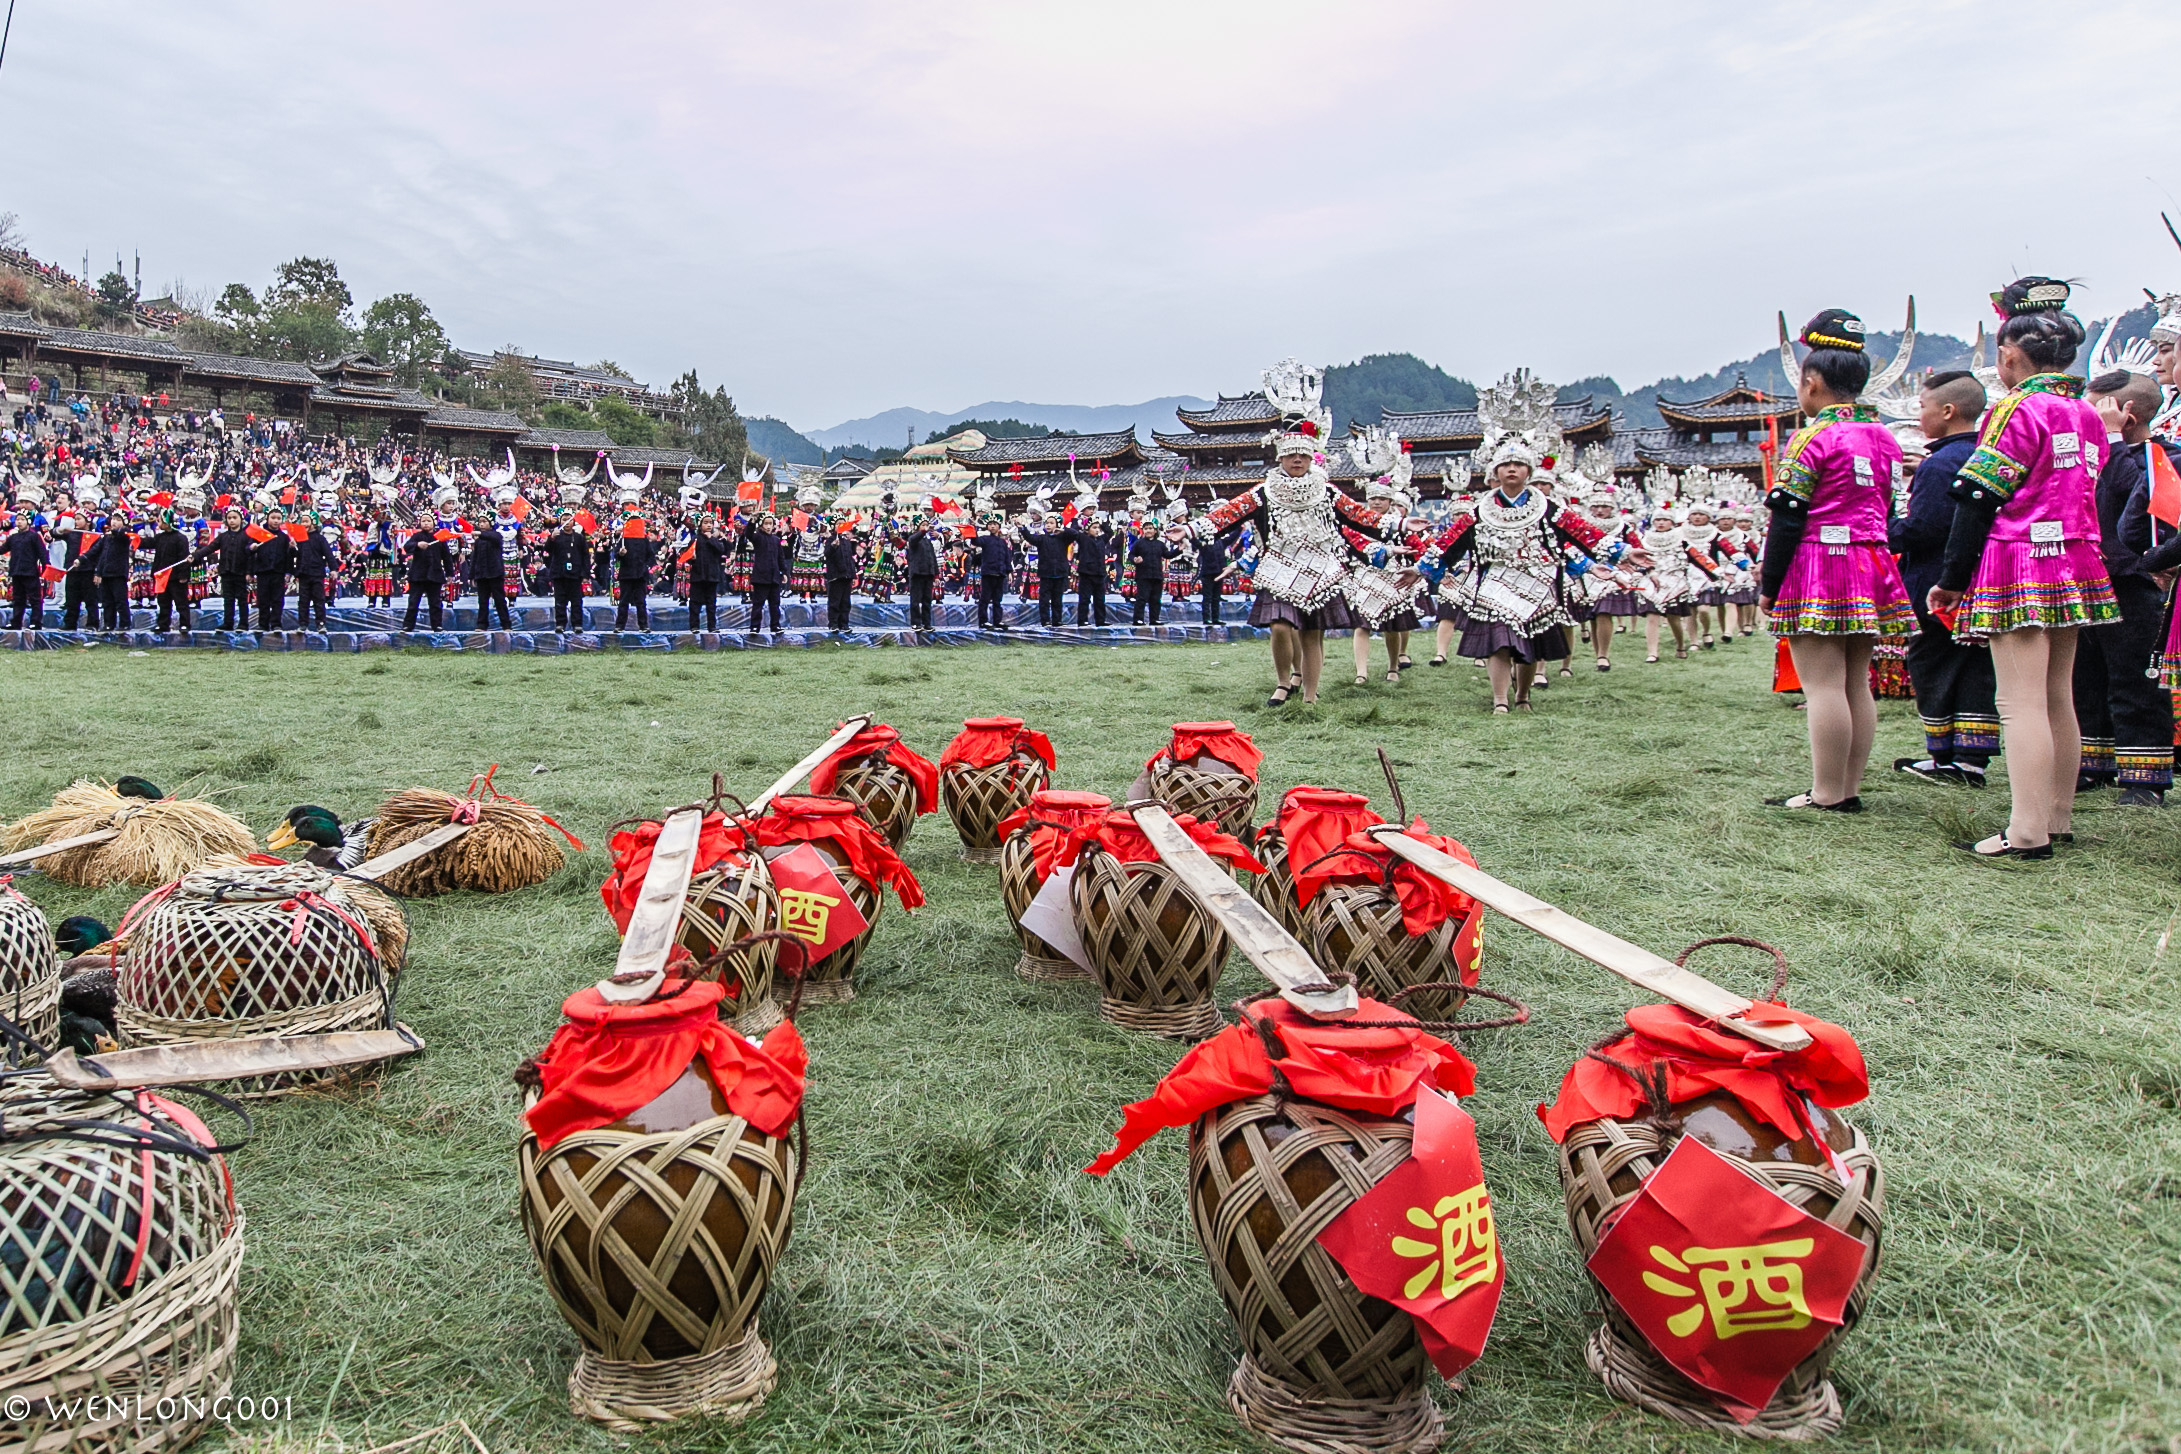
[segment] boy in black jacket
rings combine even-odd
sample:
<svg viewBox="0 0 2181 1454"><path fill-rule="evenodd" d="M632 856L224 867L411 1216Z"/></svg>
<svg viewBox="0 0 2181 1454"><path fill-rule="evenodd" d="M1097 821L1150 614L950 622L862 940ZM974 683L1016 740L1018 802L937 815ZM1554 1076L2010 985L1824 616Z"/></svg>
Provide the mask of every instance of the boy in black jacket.
<svg viewBox="0 0 2181 1454"><path fill-rule="evenodd" d="M92 567L99 537L78 527L74 516L63 516L52 539L65 545L64 575L62 585L63 630L77 630L79 619L87 614L89 629L99 630L100 610L92 576Z"/></svg>
<svg viewBox="0 0 2181 1454"><path fill-rule="evenodd" d="M156 631L167 633L174 615L179 613L179 629L186 634L193 630L192 610L190 600L190 567L191 551L188 539L176 525L173 512L163 512L161 527L151 541L151 565L157 604ZM162 571L168 572L162 585L160 577Z"/></svg>
<svg viewBox="0 0 2181 1454"><path fill-rule="evenodd" d="M248 536L242 509L231 507L224 512L222 530L204 550L204 554L213 559L223 599L222 630L248 630L250 622L249 579L255 546Z"/></svg>
<svg viewBox="0 0 2181 1454"><path fill-rule="evenodd" d="M559 631L582 630L584 626L584 587L591 565L589 544L569 513L563 512L559 521L559 528L547 542L547 573L554 599L554 626Z"/></svg>
<svg viewBox="0 0 2181 1454"><path fill-rule="evenodd" d="M849 627L851 615L851 595L858 568L858 550L847 535L836 530L831 533L823 549L823 556L828 602L828 630L845 631Z"/></svg>
<svg viewBox="0 0 2181 1454"><path fill-rule="evenodd" d="M116 514L109 517L105 532L98 541L93 569L97 584L98 599L107 630L126 630L132 624L127 594L134 549L134 540L123 516Z"/></svg>
<svg viewBox="0 0 2181 1454"><path fill-rule="evenodd" d="M409 592L403 627L404 632L415 631L420 604L427 608L430 627L435 632L443 628L443 589L454 566L449 542L438 538L441 532L429 525L420 525L409 537L403 549L408 561L407 580Z"/></svg>
<svg viewBox="0 0 2181 1454"><path fill-rule="evenodd" d="M501 630L512 630L512 623L507 599L506 580L505 539L494 527L492 513L481 509L476 517L478 527L472 538L469 561L471 582L477 592L477 629L491 630L489 607L496 606Z"/></svg>
<svg viewBox="0 0 2181 1454"><path fill-rule="evenodd" d="M43 569L47 563L47 543L29 510L18 509L14 516L13 529L4 542L12 599L12 630L24 630L27 618L30 629L42 628Z"/></svg>
<svg viewBox="0 0 2181 1454"><path fill-rule="evenodd" d="M1128 556L1135 566L1134 624L1159 626L1164 592L1163 581L1164 561L1175 552L1170 544L1148 529L1134 538Z"/></svg>
<svg viewBox="0 0 2181 1454"><path fill-rule="evenodd" d="M645 534L644 522L638 517L627 522L618 552L616 630L624 630L630 610L633 605L639 630L648 630L648 591L658 545Z"/></svg>
<svg viewBox="0 0 2181 1454"><path fill-rule="evenodd" d="M297 544L293 569L296 580L299 626L306 631L313 629L327 630L328 579L337 567L337 555L322 529L313 529Z"/></svg>
<svg viewBox="0 0 2181 1454"><path fill-rule="evenodd" d="M2118 806L2160 807L2173 776L2173 704L2157 678L2166 625L2165 591L2128 540L2122 517L2133 496L2148 494L2144 455L2149 423L2163 403L2158 385L2147 376L2117 369L2091 381L2086 397L2105 421L2110 441L2094 492L2101 533L2101 549L2122 619L2098 629L2079 632L2071 688L2084 742L2077 791L2119 783Z"/></svg>
<svg viewBox="0 0 2181 1454"><path fill-rule="evenodd" d="M256 543L251 555L251 570L256 578L259 632L282 630L287 576L293 571L295 562L295 543L286 530L283 512L277 508L266 512L263 528L268 534L266 539Z"/></svg>

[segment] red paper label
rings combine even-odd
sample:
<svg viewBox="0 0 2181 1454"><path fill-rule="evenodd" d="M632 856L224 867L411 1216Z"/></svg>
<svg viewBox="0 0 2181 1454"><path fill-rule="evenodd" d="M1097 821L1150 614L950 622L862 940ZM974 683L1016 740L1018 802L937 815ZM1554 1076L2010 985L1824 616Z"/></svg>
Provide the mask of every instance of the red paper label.
<svg viewBox="0 0 2181 1454"><path fill-rule="evenodd" d="M767 863L780 895L780 928L809 944L809 962L813 963L845 944L870 926L824 858L808 843L803 843Z"/></svg>
<svg viewBox="0 0 2181 1454"><path fill-rule="evenodd" d="M1505 1274L1491 1201L1484 1183L1474 1121L1452 1100L1424 1086L1415 1101L1415 1130L1411 1156L1330 1224L1317 1239L1360 1290L1407 1310L1435 1366L1449 1379L1482 1355L1504 1286Z"/></svg>
<svg viewBox="0 0 2181 1454"><path fill-rule="evenodd" d="M1764 1408L1786 1376L1838 1327L1866 1253L1861 1241L1807 1214L1692 1137L1684 1136L1636 1198L1622 1209L1589 1260L1589 1269L1662 1356L1689 1379L1715 1394L1731 1417L1746 1423Z"/></svg>

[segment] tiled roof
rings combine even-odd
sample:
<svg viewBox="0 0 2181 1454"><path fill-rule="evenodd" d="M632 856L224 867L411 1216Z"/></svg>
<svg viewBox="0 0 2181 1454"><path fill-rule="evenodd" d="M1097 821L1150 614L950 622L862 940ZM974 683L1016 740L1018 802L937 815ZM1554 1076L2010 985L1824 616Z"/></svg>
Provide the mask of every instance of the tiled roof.
<svg viewBox="0 0 2181 1454"><path fill-rule="evenodd" d="M530 426L516 414L499 411L480 410L448 405L437 405L422 420L423 427L453 432L483 432L519 435L527 431Z"/></svg>
<svg viewBox="0 0 2181 1454"><path fill-rule="evenodd" d="M1748 400L1683 404L1661 398L1656 402L1661 415L1669 420L1685 420L1698 424L1718 424L1741 420L1753 420L1760 424L1768 418L1781 418L1799 413L1799 402L1793 398L1781 397L1760 402Z"/></svg>
<svg viewBox="0 0 2181 1454"><path fill-rule="evenodd" d="M369 386L357 384L322 383L311 391L310 400L314 406L341 409L361 409L413 414L421 417L436 408L435 402L415 390L388 386Z"/></svg>
<svg viewBox="0 0 2181 1454"><path fill-rule="evenodd" d="M610 435L600 430L594 430L535 427L515 441L516 447L544 449L557 445L563 450L604 451L611 452L616 448Z"/></svg>
<svg viewBox="0 0 2181 1454"><path fill-rule="evenodd" d="M1262 392L1253 392L1239 396L1220 395L1213 407L1202 410L1176 409L1177 417L1193 430L1214 430L1244 426L1269 427L1280 422L1281 415Z"/></svg>
<svg viewBox="0 0 2181 1454"><path fill-rule="evenodd" d="M1246 450L1263 451L1269 447L1260 432L1252 429L1223 433L1152 434L1155 444L1164 450L1180 453L1192 453Z"/></svg>
<svg viewBox="0 0 2181 1454"><path fill-rule="evenodd" d="M320 382L316 373L306 365L294 362L214 353L189 353L183 367L185 374L214 378L314 387Z"/></svg>
<svg viewBox="0 0 2181 1454"><path fill-rule="evenodd" d="M1398 436L1405 439L1482 439L1483 427L1476 409L1458 409L1400 412L1382 409L1379 423L1394 428ZM1599 407L1587 396L1582 399L1555 405L1555 416L1562 430L1571 434L1608 423L1611 417L1610 410Z"/></svg>
<svg viewBox="0 0 2181 1454"><path fill-rule="evenodd" d="M1684 468L1700 464L1709 468L1760 469L1764 458L1756 442L1719 441L1710 443L1698 443L1668 439L1661 442L1641 441L1634 446L1638 459L1644 465L1662 464L1674 468Z"/></svg>
<svg viewBox="0 0 2181 1454"><path fill-rule="evenodd" d="M1738 373L1734 383L1720 392L1705 399L1681 401L1662 398L1658 401L1660 405L1680 410L1688 410L1714 405L1757 402L1758 391L1747 383L1746 373ZM1774 395L1774 403L1781 397Z"/></svg>
<svg viewBox="0 0 2181 1454"><path fill-rule="evenodd" d="M1079 466L1095 459L1113 465L1132 464L1141 458L1141 449L1132 429L1087 435L1051 435L1027 438L1003 438L990 440L978 450L948 450L948 456L957 463L976 467L1022 463L1026 468L1033 463L1064 468L1072 456Z"/></svg>
<svg viewBox="0 0 2181 1454"><path fill-rule="evenodd" d="M42 338L48 336L52 330L37 322L32 313L24 312L0 312L0 336L23 338Z"/></svg>
<svg viewBox="0 0 2181 1454"><path fill-rule="evenodd" d="M859 479L870 473L873 467L873 462L853 457L844 457L834 461L824 469L824 476L828 479L837 481Z"/></svg>
<svg viewBox="0 0 2181 1454"><path fill-rule="evenodd" d="M189 357L174 345L157 340L96 330L59 328L50 330L39 343L40 352L63 351L109 357L133 358L180 365Z"/></svg>

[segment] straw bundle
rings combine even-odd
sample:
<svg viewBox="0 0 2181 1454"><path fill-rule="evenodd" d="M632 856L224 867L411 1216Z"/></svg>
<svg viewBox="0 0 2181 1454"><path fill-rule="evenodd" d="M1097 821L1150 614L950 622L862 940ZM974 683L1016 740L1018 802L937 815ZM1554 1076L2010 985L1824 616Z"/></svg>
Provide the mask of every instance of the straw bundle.
<svg viewBox="0 0 2181 1454"><path fill-rule="evenodd" d="M152 887L178 879L218 853L250 854L257 845L246 824L213 804L164 797L156 801L124 795L107 783L81 778L56 795L51 806L7 826L0 838L8 852L113 827L120 829L116 838L39 859L38 867L55 880L80 887L97 888L123 883Z"/></svg>
<svg viewBox="0 0 2181 1454"><path fill-rule="evenodd" d="M461 797L435 789L411 788L396 793L378 808L368 841L368 854L374 858L476 810L476 827L456 841L414 863L398 868L379 881L386 891L400 897L434 896L458 889L501 894L541 883L566 862L558 831L544 813L517 799L506 797Z"/></svg>

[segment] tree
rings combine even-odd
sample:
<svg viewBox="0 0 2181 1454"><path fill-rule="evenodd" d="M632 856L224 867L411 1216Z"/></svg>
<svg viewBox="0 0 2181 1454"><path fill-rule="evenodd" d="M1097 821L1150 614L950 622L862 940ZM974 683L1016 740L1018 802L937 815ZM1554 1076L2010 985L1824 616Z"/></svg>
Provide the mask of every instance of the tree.
<svg viewBox="0 0 2181 1454"><path fill-rule="evenodd" d="M563 400L554 400L544 404L541 415L541 423L549 427L567 429L595 429L599 427L598 421L590 412L579 405Z"/></svg>
<svg viewBox="0 0 2181 1454"><path fill-rule="evenodd" d="M136 290L127 277L116 269L102 276L97 283L98 308L101 315L114 320L128 317L137 300Z"/></svg>
<svg viewBox="0 0 2181 1454"><path fill-rule="evenodd" d="M650 445L658 442L659 428L657 422L639 411L625 400L615 395L605 395L592 405L593 427L604 429L618 445Z"/></svg>
<svg viewBox="0 0 2181 1454"><path fill-rule="evenodd" d="M601 360L588 366L593 371L609 375L616 378L634 382L634 376L611 360Z"/></svg>
<svg viewBox="0 0 2181 1454"><path fill-rule="evenodd" d="M260 304L250 288L242 283L229 283L212 306L212 314L232 327L242 328L258 319L261 312Z"/></svg>
<svg viewBox="0 0 2181 1454"><path fill-rule="evenodd" d="M21 252L25 250L25 242L17 212L10 211L0 214L0 249L12 252Z"/></svg>
<svg viewBox="0 0 2181 1454"><path fill-rule="evenodd" d="M405 291L376 300L362 315L361 342L382 363L393 368L399 381L414 387L426 368L444 356L448 346L447 336L422 300Z"/></svg>
<svg viewBox="0 0 2181 1454"><path fill-rule="evenodd" d="M500 409L515 413L526 419L535 418L542 404L542 397L534 375L519 349L511 344L496 353L484 380L484 391Z"/></svg>
<svg viewBox="0 0 2181 1454"><path fill-rule="evenodd" d="M666 444L685 449L703 459L739 465L749 449L746 426L723 387L705 391L694 368L678 378L668 392L679 413L679 423L668 426Z"/></svg>
<svg viewBox="0 0 2181 1454"><path fill-rule="evenodd" d="M267 312L323 308L345 324L347 311L353 306L353 296L339 275L337 263L330 259L298 257L280 265L264 299Z"/></svg>

